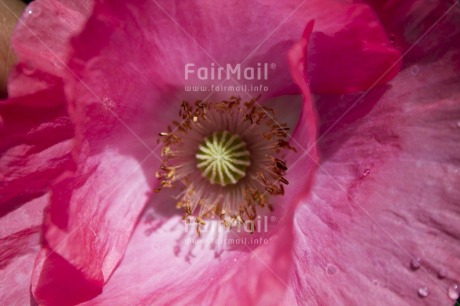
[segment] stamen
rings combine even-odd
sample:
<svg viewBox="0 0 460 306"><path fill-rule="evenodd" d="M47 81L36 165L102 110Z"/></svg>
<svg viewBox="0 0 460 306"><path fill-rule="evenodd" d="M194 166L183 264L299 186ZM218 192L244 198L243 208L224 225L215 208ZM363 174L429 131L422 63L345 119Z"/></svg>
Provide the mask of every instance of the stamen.
<svg viewBox="0 0 460 306"><path fill-rule="evenodd" d="M178 201L176 206L185 210L184 220L189 223L194 214L198 235L200 235L200 228L206 224L205 220L215 218L227 228L255 220L258 207L273 210L273 206L269 201L269 196L284 195L284 185L290 184L284 177L288 169L285 162L279 156L282 150L295 150L287 140L289 127L274 120L274 110L256 104L258 98L241 104L241 98L233 97L226 101L212 103L197 101L193 104L183 101L179 113L181 121L173 121L173 128L168 127L166 132L159 133L160 140L164 145L162 150L163 162L156 174L161 186L154 191L159 193L163 188L182 187L178 191ZM249 228L254 231L255 225L250 223Z"/></svg>

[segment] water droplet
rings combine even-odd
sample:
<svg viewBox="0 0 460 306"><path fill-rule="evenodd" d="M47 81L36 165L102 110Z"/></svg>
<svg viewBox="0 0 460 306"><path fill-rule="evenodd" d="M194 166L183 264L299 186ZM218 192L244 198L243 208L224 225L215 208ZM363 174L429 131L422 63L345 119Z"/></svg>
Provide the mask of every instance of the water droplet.
<svg viewBox="0 0 460 306"><path fill-rule="evenodd" d="M460 297L459 288L457 284L452 284L454 285L449 286L448 291L448 296L450 299L455 301Z"/></svg>
<svg viewBox="0 0 460 306"><path fill-rule="evenodd" d="M445 269L441 269L439 270L437 275L439 279L443 279L447 277L447 271Z"/></svg>
<svg viewBox="0 0 460 306"><path fill-rule="evenodd" d="M419 297L424 298L426 298L429 294L429 289L426 287L420 287L417 292Z"/></svg>
<svg viewBox="0 0 460 306"><path fill-rule="evenodd" d="M238 262L238 259L236 258L233 259L234 262Z"/></svg>
<svg viewBox="0 0 460 306"><path fill-rule="evenodd" d="M327 274L330 275L334 275L338 273L338 269L335 265L331 264L327 264L326 269Z"/></svg>
<svg viewBox="0 0 460 306"><path fill-rule="evenodd" d="M369 175L370 173L370 169L365 169L363 173L364 178L365 177Z"/></svg>
<svg viewBox="0 0 460 306"><path fill-rule="evenodd" d="M410 263L410 266L412 270L416 270L420 269L421 265L422 262L420 258L413 258Z"/></svg>
<svg viewBox="0 0 460 306"><path fill-rule="evenodd" d="M410 69L412 75L416 75L419 71L418 65L417 67L416 65L412 67L411 70Z"/></svg>
<svg viewBox="0 0 460 306"><path fill-rule="evenodd" d="M31 6L27 11L28 15L39 16L41 12L40 8L36 7L31 8Z"/></svg>
<svg viewBox="0 0 460 306"><path fill-rule="evenodd" d="M460 127L460 121L457 121L457 124L456 124L459 129Z"/></svg>
<svg viewBox="0 0 460 306"><path fill-rule="evenodd" d="M376 280L373 280L372 283L374 286L378 286L379 284L380 283Z"/></svg>

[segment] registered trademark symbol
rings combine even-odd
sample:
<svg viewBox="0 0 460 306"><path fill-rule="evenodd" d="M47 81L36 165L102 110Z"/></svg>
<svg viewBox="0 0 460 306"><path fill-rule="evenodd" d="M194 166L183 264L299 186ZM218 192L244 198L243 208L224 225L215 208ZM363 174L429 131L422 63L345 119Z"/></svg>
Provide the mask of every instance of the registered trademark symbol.
<svg viewBox="0 0 460 306"><path fill-rule="evenodd" d="M271 216L270 219L271 222L275 222L276 220L276 216Z"/></svg>
<svg viewBox="0 0 460 306"><path fill-rule="evenodd" d="M274 70L275 68L276 70L276 64L275 63L271 63L270 68Z"/></svg>

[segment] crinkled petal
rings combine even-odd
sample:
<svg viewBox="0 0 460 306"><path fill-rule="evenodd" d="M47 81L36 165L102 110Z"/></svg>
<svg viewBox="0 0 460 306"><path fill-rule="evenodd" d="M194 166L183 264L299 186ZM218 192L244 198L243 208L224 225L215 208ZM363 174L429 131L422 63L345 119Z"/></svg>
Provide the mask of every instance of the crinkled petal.
<svg viewBox="0 0 460 306"><path fill-rule="evenodd" d="M59 78L69 72L65 67L68 59L68 44L72 36L80 32L91 11L93 1L83 0L74 1L50 0L37 0L28 5L18 23L12 39L13 48L18 59L19 64L9 78L8 91L10 98L30 94L60 84Z"/></svg>
<svg viewBox="0 0 460 306"><path fill-rule="evenodd" d="M90 298L99 293L104 283L109 277L122 256L132 232L133 227L149 195L149 186L139 161L120 152L121 147L113 148L107 147L98 152L92 150L84 143L80 149L89 151L84 153L80 152L77 172L62 178L53 188L49 213L46 223L45 238L47 242L47 248L40 256L34 273L33 288L34 296L37 302L49 305L58 305L78 303ZM117 139L128 147L130 143L121 139ZM146 162L143 166L148 166L148 154ZM56 286L62 290L54 290Z"/></svg>
<svg viewBox="0 0 460 306"><path fill-rule="evenodd" d="M460 236L459 191L457 187L460 182L458 153L460 140L460 98L459 49L454 45L448 50L443 50L435 62L428 60L408 65L389 85L382 93L379 88L361 98L362 102L350 110L338 124L339 128L324 130L319 142L323 159L311 194L298 209L295 219L296 241L295 254L296 270L292 278L298 302L310 305L339 304L371 304L412 305L454 305L453 288L449 296L449 288L460 282L460 250L458 242ZM340 112L341 100L350 98L336 96L334 104L320 112L325 126L332 127L340 117L329 113ZM432 41L428 39L419 41L422 50ZM334 101L333 97L320 97L318 104L324 99ZM452 30L459 34L458 23ZM441 46L445 37L439 36ZM447 24L440 23L441 29ZM445 20L448 24L452 16ZM364 112L362 106L368 107Z"/></svg>
<svg viewBox="0 0 460 306"><path fill-rule="evenodd" d="M0 303L3 305L29 305L31 300L30 289L30 282L33 268L36 256L40 248L40 234L44 211L47 204L48 196L44 195L26 203L19 208L0 218L0 268L2 275L0 279Z"/></svg>
<svg viewBox="0 0 460 306"><path fill-rule="evenodd" d="M62 90L56 89L50 89L38 93L18 98L14 98L4 101L0 104L0 117L1 121L0 132L0 191L1 195L0 202L0 217L25 202L46 192L52 181L64 171L71 169L73 165L70 152L72 147L73 127L63 106L47 106L51 99L59 100L63 98Z"/></svg>
<svg viewBox="0 0 460 306"><path fill-rule="evenodd" d="M43 211L48 202L47 192L51 184L62 172L74 168L71 154L73 131L73 127L62 103L63 94L62 89L52 88L36 93L3 101L0 105L0 195L0 246L1 250L0 262L2 273L0 301L1 305L26 304L31 300L30 289L32 271L36 257L40 247L40 239L43 217ZM55 100L61 103L49 102Z"/></svg>

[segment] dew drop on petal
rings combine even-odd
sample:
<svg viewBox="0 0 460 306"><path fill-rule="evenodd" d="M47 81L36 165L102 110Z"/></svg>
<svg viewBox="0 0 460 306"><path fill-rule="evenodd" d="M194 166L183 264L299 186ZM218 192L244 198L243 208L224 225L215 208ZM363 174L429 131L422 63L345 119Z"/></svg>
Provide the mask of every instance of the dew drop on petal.
<svg viewBox="0 0 460 306"><path fill-rule="evenodd" d="M460 129L460 120L459 121L458 120L456 124L458 129L459 127Z"/></svg>
<svg viewBox="0 0 460 306"><path fill-rule="evenodd" d="M41 12L40 8L36 7L32 8L29 8L27 11L28 16L29 15L34 15L32 16L36 17L40 16Z"/></svg>
<svg viewBox="0 0 460 306"><path fill-rule="evenodd" d="M418 258L413 258L410 263L410 265L411 269L415 271L416 270L420 269L421 265L421 259L417 257Z"/></svg>
<svg viewBox="0 0 460 306"><path fill-rule="evenodd" d="M379 284L378 280L373 280L372 283L374 286L378 286Z"/></svg>
<svg viewBox="0 0 460 306"><path fill-rule="evenodd" d="M459 288L457 284L452 284L448 289L448 296L450 299L455 301L460 297Z"/></svg>
<svg viewBox="0 0 460 306"><path fill-rule="evenodd" d="M426 298L429 294L430 296L430 289L429 291L427 287L422 287L418 288L417 292L418 296L422 298Z"/></svg>
<svg viewBox="0 0 460 306"><path fill-rule="evenodd" d="M417 292L419 297L424 298L426 298L429 294L429 289L426 287L420 287Z"/></svg>
<svg viewBox="0 0 460 306"><path fill-rule="evenodd" d="M442 269L439 270L437 275L439 279L443 279L447 277L447 272L446 270L442 268Z"/></svg>
<svg viewBox="0 0 460 306"><path fill-rule="evenodd" d="M326 269L327 274L330 275L334 275L338 273L338 269L335 265L331 264L327 264Z"/></svg>
<svg viewBox="0 0 460 306"><path fill-rule="evenodd" d="M365 177L369 175L370 173L370 169L365 169L363 173L364 178Z"/></svg>
<svg viewBox="0 0 460 306"><path fill-rule="evenodd" d="M416 75L419 71L418 65L417 67L416 65L412 67L411 70L410 69L412 75Z"/></svg>

